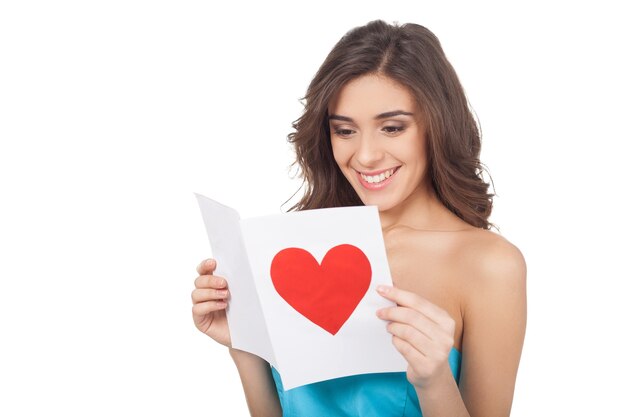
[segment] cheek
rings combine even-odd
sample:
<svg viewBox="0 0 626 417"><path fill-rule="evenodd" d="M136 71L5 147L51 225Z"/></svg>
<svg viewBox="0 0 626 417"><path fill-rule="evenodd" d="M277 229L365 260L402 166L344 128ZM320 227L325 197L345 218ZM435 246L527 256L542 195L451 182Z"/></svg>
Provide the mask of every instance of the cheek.
<svg viewBox="0 0 626 417"><path fill-rule="evenodd" d="M403 149L399 149L400 154L405 156L406 160L419 165L423 165L428 159L427 150L424 143L418 139L415 139L415 142L407 144Z"/></svg>
<svg viewBox="0 0 626 417"><path fill-rule="evenodd" d="M331 146L333 154L333 156L336 162L339 166L343 168L342 165L346 163L348 158L346 150L347 149L343 146L337 145L335 141L331 141Z"/></svg>

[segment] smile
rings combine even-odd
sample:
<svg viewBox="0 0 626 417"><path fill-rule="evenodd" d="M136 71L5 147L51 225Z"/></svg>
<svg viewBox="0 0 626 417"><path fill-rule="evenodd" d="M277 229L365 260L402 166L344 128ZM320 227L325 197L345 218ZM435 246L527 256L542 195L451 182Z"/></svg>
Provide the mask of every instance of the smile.
<svg viewBox="0 0 626 417"><path fill-rule="evenodd" d="M383 188L390 183L393 179L396 172L398 171L399 167L395 167L382 172L376 175L366 175L362 173L358 172L359 181L364 188L371 190L378 190Z"/></svg>

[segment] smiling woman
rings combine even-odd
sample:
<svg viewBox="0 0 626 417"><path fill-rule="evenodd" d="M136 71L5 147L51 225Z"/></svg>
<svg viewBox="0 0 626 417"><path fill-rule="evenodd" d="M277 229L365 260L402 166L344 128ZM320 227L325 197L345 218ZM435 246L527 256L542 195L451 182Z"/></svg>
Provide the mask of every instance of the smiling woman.
<svg viewBox="0 0 626 417"><path fill-rule="evenodd" d="M424 181L428 168L427 144L425 128L420 121L419 113L416 101L407 89L393 79L377 74L359 77L347 83L331 102L329 107L330 137L333 153L336 163L364 205L377 205L382 212L403 202L408 198L423 200L425 195L424 185L418 188L418 184L429 185L429 181Z"/></svg>
<svg viewBox="0 0 626 417"><path fill-rule="evenodd" d="M442 204L457 216L473 226L487 229L492 226L487 219L491 215L493 194L488 192L489 184L481 178L484 168L479 159L481 144L479 132L458 77L446 57L436 36L423 26L412 24L393 26L381 21L376 21L349 31L330 52L308 88L304 113L294 124L296 131L289 135L290 142L294 144L297 157L296 162L301 168L306 187L304 197L289 210L360 205L364 203L361 195L339 163L332 164L334 157L330 139L356 133L353 118L337 110L340 89L352 112L367 110L366 106L386 99L388 107L379 106L383 114L367 115L379 122L393 117L388 112L400 110L412 113L413 117L396 117L398 127L385 127L386 133L404 133L399 122L412 121L425 137L428 173L435 193ZM403 100L404 109L393 107L394 99ZM371 82L374 77L378 78L379 84ZM353 127L344 127L351 122ZM338 126L337 121L346 122Z"/></svg>
<svg viewBox="0 0 626 417"><path fill-rule="evenodd" d="M212 275L216 262L201 264L193 296L194 321L200 330L229 348L240 375L249 408L253 416L397 416L506 416L510 411L526 326L526 264L521 252L503 237L489 230L493 196L482 176L480 136L461 84L433 32L417 24L393 25L376 21L349 31L332 50L308 87L303 115L293 125L295 131L289 135L306 188L303 198L289 211L359 205L376 205L378 209L394 287L378 288L380 296L395 302L397 306L379 310L376 315L386 322L394 346L407 362L406 372L361 375L320 382L284 391L280 374L259 357L232 348L224 311L227 305L227 280Z"/></svg>

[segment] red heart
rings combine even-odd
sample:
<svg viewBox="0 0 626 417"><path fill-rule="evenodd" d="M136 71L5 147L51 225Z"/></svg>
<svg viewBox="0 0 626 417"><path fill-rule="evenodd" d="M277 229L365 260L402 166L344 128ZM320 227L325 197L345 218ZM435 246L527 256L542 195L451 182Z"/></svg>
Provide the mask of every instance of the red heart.
<svg viewBox="0 0 626 417"><path fill-rule="evenodd" d="M358 248L349 244L341 244L330 249L324 257L320 265L308 251L300 248L286 248L275 254L271 264L270 273L274 287L280 296L299 313L331 334L335 335L352 314L370 286L371 278L371 267L367 256Z"/></svg>

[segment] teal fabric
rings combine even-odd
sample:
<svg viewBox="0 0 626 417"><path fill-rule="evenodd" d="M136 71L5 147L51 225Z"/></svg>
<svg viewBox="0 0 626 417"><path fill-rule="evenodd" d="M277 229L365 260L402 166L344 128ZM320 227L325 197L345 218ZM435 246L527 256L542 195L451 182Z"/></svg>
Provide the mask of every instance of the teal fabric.
<svg viewBox="0 0 626 417"><path fill-rule="evenodd" d="M422 417L418 399L414 388L406 377L406 372L381 373L357 375L329 380L303 386L284 391L279 373L272 367L272 372L283 411L283 417L318 417L322 416L337 417ZM458 386L461 364L461 354L454 346L449 355L449 362L450 368Z"/></svg>

